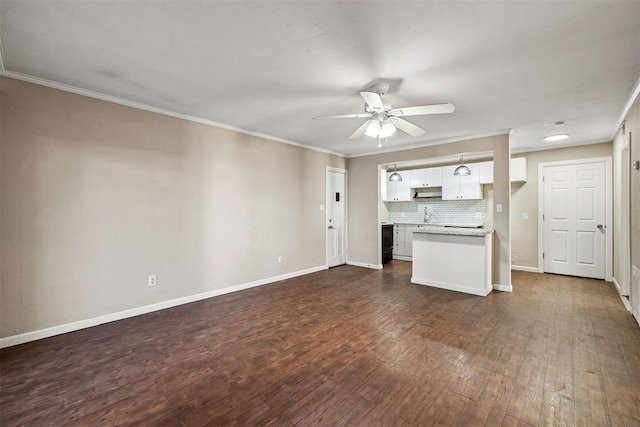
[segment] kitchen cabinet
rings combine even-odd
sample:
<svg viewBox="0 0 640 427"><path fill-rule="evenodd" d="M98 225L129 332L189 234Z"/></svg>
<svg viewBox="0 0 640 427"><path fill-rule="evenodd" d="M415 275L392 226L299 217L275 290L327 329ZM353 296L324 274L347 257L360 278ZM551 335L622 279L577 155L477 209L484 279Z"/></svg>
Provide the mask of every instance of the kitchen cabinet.
<svg viewBox="0 0 640 427"><path fill-rule="evenodd" d="M394 172L387 172L387 184L386 199L382 200L391 202L394 201L411 201L412 199L411 189L410 182L410 171L400 171L396 172L402 176L402 181L389 181L388 178Z"/></svg>
<svg viewBox="0 0 640 427"><path fill-rule="evenodd" d="M410 261L412 260L413 248L413 232L418 229L418 230L428 226L417 224L394 224L394 237L393 258Z"/></svg>
<svg viewBox="0 0 640 427"><path fill-rule="evenodd" d="M479 170L479 174L480 184L493 184L493 161L487 161L483 162L477 163Z"/></svg>
<svg viewBox="0 0 640 427"><path fill-rule="evenodd" d="M483 199L482 187L480 183L480 167L476 164L466 164L472 172L467 176L455 176L454 171L459 165L446 166L442 168L442 200Z"/></svg>
<svg viewBox="0 0 640 427"><path fill-rule="evenodd" d="M388 177L387 172L385 169L381 169L380 174L381 185L380 189L381 193L381 200L386 201L387 199L387 189Z"/></svg>
<svg viewBox="0 0 640 427"><path fill-rule="evenodd" d="M442 187L442 167L436 167L434 168L425 168L421 169L411 170L411 188Z"/></svg>
<svg viewBox="0 0 640 427"><path fill-rule="evenodd" d="M511 182L527 182L527 157L519 157L510 159L510 176Z"/></svg>
<svg viewBox="0 0 640 427"><path fill-rule="evenodd" d="M510 161L510 182L527 182L527 157L511 158ZM479 168L480 184L494 184L493 161L489 161L487 162L475 163Z"/></svg>
<svg viewBox="0 0 640 427"><path fill-rule="evenodd" d="M405 230L406 226L401 224L394 224L393 233L393 259L398 258L406 256L405 239L406 235Z"/></svg>

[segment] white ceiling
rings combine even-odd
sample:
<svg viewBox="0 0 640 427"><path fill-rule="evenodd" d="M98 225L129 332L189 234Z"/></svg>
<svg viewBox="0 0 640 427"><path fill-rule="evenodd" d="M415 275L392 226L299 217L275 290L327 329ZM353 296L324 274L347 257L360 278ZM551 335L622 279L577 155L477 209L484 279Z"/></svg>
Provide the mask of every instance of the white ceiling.
<svg viewBox="0 0 640 427"><path fill-rule="evenodd" d="M0 37L4 75L21 78L39 78L258 133L351 156L431 144L472 136L500 133L512 129L512 150L522 151L611 140L640 73L640 1L391 1L114 1L0 0ZM364 109L358 91L381 79L392 84L386 99L397 107L448 102L457 106L454 114L410 117L406 119L426 129L426 134L416 139L397 131L380 150L368 136L352 142L348 137L365 119L325 121L311 120L316 115L356 113ZM542 141L542 136L557 132L570 133L570 139L554 145ZM544 124L561 120L567 123L559 129Z"/></svg>

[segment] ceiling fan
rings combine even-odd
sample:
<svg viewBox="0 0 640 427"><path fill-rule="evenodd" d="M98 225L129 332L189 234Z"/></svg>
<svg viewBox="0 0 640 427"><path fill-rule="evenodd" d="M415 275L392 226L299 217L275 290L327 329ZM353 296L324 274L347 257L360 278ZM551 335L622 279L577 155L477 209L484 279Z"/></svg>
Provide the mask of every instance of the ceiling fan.
<svg viewBox="0 0 640 427"><path fill-rule="evenodd" d="M428 105L399 108L394 108L388 103L383 102L382 95L388 91L389 87L389 83L379 83L372 86L371 91L363 91L359 92L365 102L365 113L339 115L317 116L313 119L334 119L357 118L367 118L369 119L356 130L348 139L355 139L359 138L364 134L371 137L378 138L384 138L393 134L397 128L414 137L420 136L424 134L425 130L401 118L405 116L452 113L455 109L454 105L449 103Z"/></svg>

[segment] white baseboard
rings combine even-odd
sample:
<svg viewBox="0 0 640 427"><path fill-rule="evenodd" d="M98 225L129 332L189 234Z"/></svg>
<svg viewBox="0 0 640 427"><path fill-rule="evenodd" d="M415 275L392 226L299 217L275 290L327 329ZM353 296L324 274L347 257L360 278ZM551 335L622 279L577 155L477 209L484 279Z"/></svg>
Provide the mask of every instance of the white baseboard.
<svg viewBox="0 0 640 427"><path fill-rule="evenodd" d="M373 264L355 261L349 260L347 262L348 266L349 265L367 268L374 269L381 269L384 267L380 264Z"/></svg>
<svg viewBox="0 0 640 427"><path fill-rule="evenodd" d="M440 282L432 280L423 279L411 276L411 283L435 287L448 290L456 291L479 296L487 296L491 291L491 289L487 289L473 288L450 283Z"/></svg>
<svg viewBox="0 0 640 427"><path fill-rule="evenodd" d="M631 305L628 298L625 296L620 295L620 298L625 308L628 312L633 313Z"/></svg>
<svg viewBox="0 0 640 427"><path fill-rule="evenodd" d="M510 284L506 285L500 284L493 284L493 289L499 291L508 292L512 292L513 290L512 285Z"/></svg>
<svg viewBox="0 0 640 427"><path fill-rule="evenodd" d="M539 269L537 267L533 267L516 265L511 265L511 269L514 270L529 272L535 273L539 273Z"/></svg>
<svg viewBox="0 0 640 427"><path fill-rule="evenodd" d="M616 288L617 291L620 296L621 294L621 288L615 277L613 277L612 280L613 283Z"/></svg>
<svg viewBox="0 0 640 427"><path fill-rule="evenodd" d="M201 300L260 286L328 269L325 265L310 268L237 285L205 292L175 299L148 305L74 322L20 334L4 338L0 338L0 349L33 341L61 334L75 331L115 321L177 306Z"/></svg>
<svg viewBox="0 0 640 427"><path fill-rule="evenodd" d="M412 262L412 258L411 256L399 255L393 255L393 259L403 260L404 261L408 261Z"/></svg>

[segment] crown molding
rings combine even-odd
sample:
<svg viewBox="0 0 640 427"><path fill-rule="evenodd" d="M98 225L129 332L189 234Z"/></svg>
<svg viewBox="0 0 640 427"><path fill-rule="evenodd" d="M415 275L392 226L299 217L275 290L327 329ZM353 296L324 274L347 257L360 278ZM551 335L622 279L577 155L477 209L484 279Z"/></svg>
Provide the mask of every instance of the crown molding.
<svg viewBox="0 0 640 427"><path fill-rule="evenodd" d="M637 81L636 81L628 99L617 121L615 129L613 129L610 140L614 140L617 133L632 107L640 94L640 75Z"/></svg>
<svg viewBox="0 0 640 427"><path fill-rule="evenodd" d="M397 152L426 147L458 142L470 140L501 135L508 135L511 133L511 129L504 129L502 130L454 137L431 141L432 142L424 142L400 147L392 149L383 149L359 154L347 155L346 158L354 158Z"/></svg>
<svg viewBox="0 0 640 427"><path fill-rule="evenodd" d="M231 131L272 141L294 146L340 157L346 157L345 154L313 146L307 145L262 133L248 130L202 118L165 109L97 92L62 83L57 82L16 72L8 71L1 69L0 75L10 78L88 97L146 111L184 120Z"/></svg>
<svg viewBox="0 0 640 427"><path fill-rule="evenodd" d="M510 154L517 154L534 152L543 151L553 150L567 148L590 145L601 143L609 143L613 140L606 138L604 139L598 139L585 142L572 143L559 145L549 146L545 146L530 148L524 147L526 148L512 149Z"/></svg>

